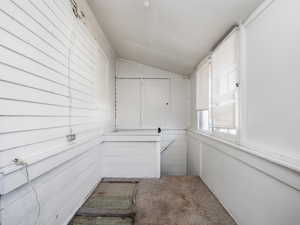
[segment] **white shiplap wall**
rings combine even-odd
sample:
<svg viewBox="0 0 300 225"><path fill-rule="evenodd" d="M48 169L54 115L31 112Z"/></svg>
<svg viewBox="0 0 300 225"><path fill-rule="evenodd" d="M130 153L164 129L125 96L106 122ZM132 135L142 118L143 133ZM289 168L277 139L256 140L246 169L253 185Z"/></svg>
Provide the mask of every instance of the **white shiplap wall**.
<svg viewBox="0 0 300 225"><path fill-rule="evenodd" d="M38 193L41 209L41 213L37 224L64 224L80 204L88 193L101 177L97 162L100 156L100 145L103 132L113 127L113 115L114 54L106 50L110 48L87 4L84 0L78 1L79 6L84 12L87 17L81 19L75 18L69 0L2 0L0 6L0 157L1 225L34 224L37 212L36 203L32 190L25 185L24 169L16 166L11 161L15 158L21 158L29 164L29 174ZM69 143L65 138L71 131L77 135L75 142Z"/></svg>
<svg viewBox="0 0 300 225"><path fill-rule="evenodd" d="M1 167L8 165L14 157L26 157L30 154L36 154L40 151L45 151L49 146L68 145L65 137L71 128L77 135L78 142L93 136L97 137L99 133L99 128L105 117L101 116L101 112L105 111L102 96L103 89L100 85L99 79L105 80L106 73L108 62L104 57L96 41L89 35L88 31L81 21L73 16L70 5L68 1L12 1L8 0L2 2L0 10L1 15L0 34L0 66L1 70L0 79L1 94L0 92L1 117L0 140ZM39 143L39 149L34 148L35 143Z"/></svg>

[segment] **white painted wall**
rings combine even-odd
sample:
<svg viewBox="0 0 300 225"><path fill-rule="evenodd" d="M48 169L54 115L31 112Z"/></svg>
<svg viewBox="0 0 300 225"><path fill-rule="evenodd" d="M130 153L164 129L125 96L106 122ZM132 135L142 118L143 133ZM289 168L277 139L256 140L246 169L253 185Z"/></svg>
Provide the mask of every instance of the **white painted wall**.
<svg viewBox="0 0 300 225"><path fill-rule="evenodd" d="M100 168L103 177L111 178L112 177L118 178L122 177L129 178L160 178L160 169L161 135L154 131L126 130L128 131L111 132L104 135L104 141L101 153Z"/></svg>
<svg viewBox="0 0 300 225"><path fill-rule="evenodd" d="M199 176L201 175L201 171L202 159L201 154L202 144L197 139L192 137L188 134L187 135L187 150L188 148L187 155L187 174L193 176Z"/></svg>
<svg viewBox="0 0 300 225"><path fill-rule="evenodd" d="M159 138L155 141L156 137L151 141L148 136L144 141L142 136L137 136L132 138L122 137L122 141L115 140L111 141L106 141L103 145L103 150L101 154L100 167L103 177L128 178L160 178L160 145Z"/></svg>
<svg viewBox="0 0 300 225"><path fill-rule="evenodd" d="M161 175L164 176L182 176L187 175L187 148L186 131L184 130L171 130L167 131L163 131L162 136L162 141L168 141L168 142L172 141L168 148L164 151L162 152L161 157Z"/></svg>
<svg viewBox="0 0 300 225"><path fill-rule="evenodd" d="M169 126L168 121L168 116L170 112L169 102L170 98L170 83L168 79L141 79L142 101L141 100L142 108L142 127L145 129L154 129L159 127L163 128L167 128Z"/></svg>
<svg viewBox="0 0 300 225"><path fill-rule="evenodd" d="M132 129L138 129L142 126L141 103L141 79L116 79L116 101L117 105L116 109L118 110L116 120L116 128L121 129L131 128Z"/></svg>
<svg viewBox="0 0 300 225"><path fill-rule="evenodd" d="M299 158L300 154L299 148L300 144L298 123L300 125L300 108L297 99L300 99L300 93L298 85L300 82L299 71L300 73L299 65L300 49L299 45L300 33L299 14L300 2L291 0L286 1L278 0L272 3L263 13L256 18L245 25L245 60L246 66L245 77L245 81L246 88L244 97L246 117L244 122L245 130L243 141L249 146Z"/></svg>
<svg viewBox="0 0 300 225"><path fill-rule="evenodd" d="M117 112L117 128L136 129L156 128L152 126L154 121L160 121L161 119L156 112L151 112L151 107L147 108L148 101L139 101L138 99L143 95L142 90L136 90L138 87L137 80L126 80L126 78L147 78L143 81L148 82L148 78L152 82L164 83L168 82L164 89L168 89L168 93L163 92L165 96L168 95L168 106L167 108L168 112L164 114L161 126L163 129L163 134L162 139L171 140L175 140L161 156L162 164L162 175L186 175L186 166L187 147L186 143L185 130L188 126L190 114L190 103L189 80L184 76L155 68L124 59L118 59L116 69L117 78L119 78L117 82L117 95L118 97L118 92L121 93L124 87L118 88L118 83L129 83L132 85L125 85L127 90L130 86L135 97L125 98L125 101L123 95L119 95L116 102ZM165 98L157 98L162 100L161 105L167 100L166 96ZM137 104L128 106L128 102L140 103L140 105ZM124 109L126 108L128 113L122 113L122 110L119 111L120 108ZM153 93L148 96L157 95L153 88ZM140 115L134 117L127 115L129 114ZM145 115L142 113L138 113L142 110L146 111ZM118 124L126 125L128 127L120 126L119 128ZM147 116L149 121L142 121L147 120ZM120 119L122 123L118 122Z"/></svg>
<svg viewBox="0 0 300 225"><path fill-rule="evenodd" d="M300 50L298 42L300 38L299 27L299 13L300 3L296 1L274 0L276 1L266 1L249 19L242 28L243 43L241 81L241 137L239 146L202 133L188 132L188 173L194 175L199 175L226 208L239 225L298 225L300 220L300 178L299 141L297 129L299 122L299 104L294 103L299 97L299 72L298 61ZM195 96L195 75L191 74L191 130L196 129Z"/></svg>
<svg viewBox="0 0 300 225"><path fill-rule="evenodd" d="M300 211L300 190L299 173L292 171L291 170L248 153L247 150L197 133L189 132L188 165L190 175L199 175L201 178L239 225L298 225L300 220L299 209Z"/></svg>
<svg viewBox="0 0 300 225"><path fill-rule="evenodd" d="M170 97L170 83L169 79L135 79L137 78L123 79L117 78L116 83L116 101L117 105L116 120L116 125L117 129L157 129L158 127L167 128L170 109L169 103Z"/></svg>
<svg viewBox="0 0 300 225"><path fill-rule="evenodd" d="M98 48L92 48L95 37L100 47L99 52L108 59L108 66L93 70L99 74L95 78L93 73L86 73L95 80L93 84L99 92L95 93L97 97L96 101L89 107L99 107L95 115L100 121L80 127L73 127L78 139L73 144L67 143L65 138L44 143L37 143L10 151L1 151L1 166L8 162L17 155L21 155L29 163L28 170L32 184L37 193L41 208L37 224L42 225L66 225L80 206L102 177L99 163L103 132L114 130L114 109L115 55L85 0L79 0L79 5L86 16L83 20L85 25L77 23L74 27L90 37L80 41L73 50L79 54L79 45L86 58L71 66L79 72L84 69L83 60L95 60L96 66L100 66L99 58L93 58ZM19 52L27 47L23 54L31 53L30 56L50 67L56 65L44 53L50 54L56 60L67 60L54 53L53 46L62 51L57 40L64 37L59 29L63 26L63 22L69 24L73 14L68 0L40 1L31 3L27 1L15 1L22 7L18 8L11 2L6 0L1 3L1 25L6 26L7 30L15 28L15 35L20 36L40 49L45 50L43 54L38 50L22 41L15 41L15 46ZM1 168L0 181L0 220L2 225L33 225L37 218L38 212L37 202L32 189L26 183L26 174L24 168L13 166ZM16 128L21 129L38 128L55 124L65 124L62 118L52 118L46 119L42 117L28 119L27 117L13 119L1 117L1 133L12 130ZM16 144L22 142L26 143L35 142L58 135L67 135L66 128L42 132L29 132L14 134L11 138L7 137L1 141L3 147L4 143L12 145L14 139ZM63 108L57 109L37 105L33 107L28 103L21 105L17 103L10 108L4 103L0 108L0 115L11 112L27 114L31 113L58 114L62 115L67 111ZM4 78L0 75L1 79L11 79L15 78L30 85L55 91L60 91L57 85L37 77L25 76L21 70L15 72L11 67L3 73ZM34 71L43 75L47 74L45 78L54 79L58 82L64 82L56 73L43 73L38 65L29 67L27 62L22 68ZM30 89L26 92L23 86L23 98L34 97L42 102L48 94L36 95ZM15 39L8 35L1 35L0 40L8 42ZM78 86L78 82L73 82L74 87L87 92L92 91L82 86ZM57 97L49 97L48 100L55 104L62 104ZM4 55L8 54L8 50L1 51L1 60L10 59ZM13 12L12 16L25 26L22 26L8 17ZM93 128L93 132L83 135L79 133ZM76 121L85 123L86 119L81 118ZM45 44L45 39L54 46ZM22 58L14 63L23 63ZM77 91L74 97L81 97ZM75 115L79 115L79 111L74 111ZM1 64L2 72L5 65ZM60 66L54 67L59 71ZM2 97L5 92L0 92ZM41 35L40 39L36 34ZM50 31L54 31L51 36Z"/></svg>
<svg viewBox="0 0 300 225"><path fill-rule="evenodd" d="M191 108L190 113L190 120L189 129L197 129L197 120L196 103L196 71L195 71L191 74L190 79L190 93L191 91L190 98L190 106Z"/></svg>
<svg viewBox="0 0 300 225"><path fill-rule="evenodd" d="M188 84L188 79L184 76L172 73L148 66L140 64L135 62L122 59L118 59L116 66L117 68L117 100L116 105L117 129L152 129L156 127L155 121L159 121L157 124L161 124L164 129L186 129L187 127L189 111ZM131 95L124 97L126 88L132 88L132 92L135 97ZM138 87L138 80L123 80L126 78L148 78L140 81L140 86ZM165 112L163 113L158 113L154 106L161 105L160 110ZM128 105L132 98L134 104ZM129 114L139 115L141 116L130 116ZM167 107L165 104L168 103Z"/></svg>
<svg viewBox="0 0 300 225"><path fill-rule="evenodd" d="M134 61L119 58L116 63L116 73L117 77L134 77L141 78L139 77L156 78L182 78L182 75L177 74L167 71L163 70L150 66L138 63Z"/></svg>

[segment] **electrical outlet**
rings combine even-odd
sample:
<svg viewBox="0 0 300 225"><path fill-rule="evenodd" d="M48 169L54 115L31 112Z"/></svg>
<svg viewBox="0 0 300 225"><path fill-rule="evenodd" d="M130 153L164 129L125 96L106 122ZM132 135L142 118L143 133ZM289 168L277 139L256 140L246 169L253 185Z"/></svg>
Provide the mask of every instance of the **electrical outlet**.
<svg viewBox="0 0 300 225"><path fill-rule="evenodd" d="M15 158L13 161L14 164L15 162L15 165L19 166L23 166L27 164L25 161L19 158Z"/></svg>
<svg viewBox="0 0 300 225"><path fill-rule="evenodd" d="M68 141L68 142L72 142L72 141L76 140L76 134L70 134L66 136L66 137Z"/></svg>

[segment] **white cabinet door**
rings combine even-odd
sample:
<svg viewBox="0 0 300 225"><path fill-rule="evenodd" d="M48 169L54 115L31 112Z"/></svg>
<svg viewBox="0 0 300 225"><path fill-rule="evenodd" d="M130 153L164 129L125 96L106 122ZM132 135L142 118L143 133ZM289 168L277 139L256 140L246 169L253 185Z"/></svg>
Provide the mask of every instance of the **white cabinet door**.
<svg viewBox="0 0 300 225"><path fill-rule="evenodd" d="M142 127L145 129L155 129L159 127L166 128L168 123L169 103L169 79L143 79L142 82Z"/></svg>
<svg viewBox="0 0 300 225"><path fill-rule="evenodd" d="M117 79L117 89L116 93L117 97L116 112L116 124L118 129L136 129L141 128L141 84L140 86L141 80L139 79Z"/></svg>
<svg viewBox="0 0 300 225"><path fill-rule="evenodd" d="M170 112L168 118L168 128L171 129L186 129L187 127L188 114L189 110L188 103L188 80L186 79L170 79L171 83L170 91L171 99L169 104L170 110Z"/></svg>

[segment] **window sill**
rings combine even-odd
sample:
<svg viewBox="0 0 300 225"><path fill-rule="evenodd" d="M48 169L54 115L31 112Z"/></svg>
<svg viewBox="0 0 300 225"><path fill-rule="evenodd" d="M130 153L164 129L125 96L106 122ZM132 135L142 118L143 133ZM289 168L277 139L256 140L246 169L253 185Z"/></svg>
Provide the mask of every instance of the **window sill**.
<svg viewBox="0 0 300 225"><path fill-rule="evenodd" d="M275 152L267 152L265 151L252 149L246 146L241 145L234 142L230 140L226 140L217 136L210 132L207 132L199 130L189 130L190 133L195 135L199 135L203 137L225 145L240 151L251 155L262 159L270 162L298 173L299 175L300 171L300 161L299 157L287 155L280 154Z"/></svg>
<svg viewBox="0 0 300 225"><path fill-rule="evenodd" d="M202 135L206 135L210 137L218 139L220 141L229 142L235 144L239 143L238 142L238 138L237 135L234 135L220 132L214 131L214 132L207 130L195 129L197 130L191 130L192 132L197 133Z"/></svg>

